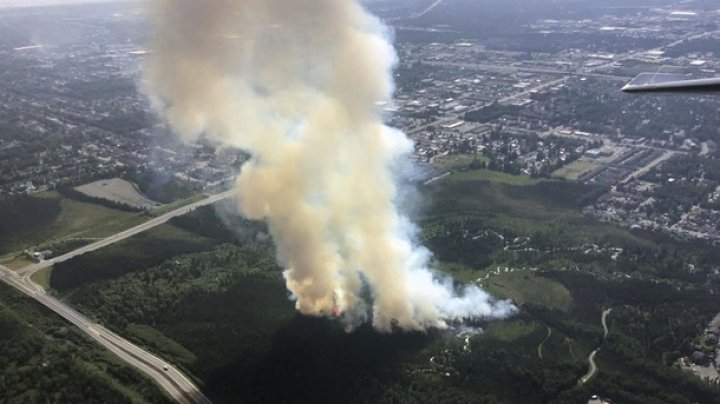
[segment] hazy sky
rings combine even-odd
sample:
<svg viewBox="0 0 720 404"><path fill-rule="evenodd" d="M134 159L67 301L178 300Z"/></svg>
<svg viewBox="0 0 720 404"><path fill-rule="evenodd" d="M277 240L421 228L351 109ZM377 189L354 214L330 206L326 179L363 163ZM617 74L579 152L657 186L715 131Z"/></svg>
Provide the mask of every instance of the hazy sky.
<svg viewBox="0 0 720 404"><path fill-rule="evenodd" d="M131 1L129 0L0 0L0 8L7 7L16 7L33 6L52 5L71 4L86 3L104 3L122 1Z"/></svg>

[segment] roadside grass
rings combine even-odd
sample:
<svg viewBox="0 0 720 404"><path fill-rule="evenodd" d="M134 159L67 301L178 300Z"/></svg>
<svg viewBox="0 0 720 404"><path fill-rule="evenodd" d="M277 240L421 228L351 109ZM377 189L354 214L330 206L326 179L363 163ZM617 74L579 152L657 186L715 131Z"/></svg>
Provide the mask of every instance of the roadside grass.
<svg viewBox="0 0 720 404"><path fill-rule="evenodd" d="M126 336L151 349L152 353L161 351L185 364L191 364L197 360L197 356L192 352L188 350L183 346L179 344L174 340L166 336L159 330L150 326L141 324L130 324L125 328Z"/></svg>
<svg viewBox="0 0 720 404"><path fill-rule="evenodd" d="M73 234L72 237L93 239L94 238L105 238L122 231L139 225L152 219L145 214L141 213L134 213L129 216L121 217L97 227L81 232Z"/></svg>
<svg viewBox="0 0 720 404"><path fill-rule="evenodd" d="M161 263L177 255L208 250L219 244L218 240L200 236L169 224L165 224L156 227L127 239L103 248L55 265L49 275L50 285L56 291L64 293L86 284L99 282L119 277L129 272L139 271Z"/></svg>
<svg viewBox="0 0 720 404"><path fill-rule="evenodd" d="M77 201L60 196L56 191L34 194L33 198L48 200L54 203L58 203L60 207L59 214L41 223L36 223L30 227L11 229L13 236L3 240L0 246L0 253L10 253L14 251L20 251L37 245L72 237L92 237L98 234L110 235L115 228L124 228L143 221L138 214L121 211L94 204ZM20 214L33 215L31 210Z"/></svg>
<svg viewBox="0 0 720 404"><path fill-rule="evenodd" d="M35 263L35 262L26 257L21 254L10 255L7 259L1 260L0 261L1 264L13 270L17 270L27 266Z"/></svg>
<svg viewBox="0 0 720 404"><path fill-rule="evenodd" d="M600 167L603 163L583 158L581 158L559 169L552 173L552 177L556 178L560 178L573 181L578 179L582 175L592 171Z"/></svg>
<svg viewBox="0 0 720 404"><path fill-rule="evenodd" d="M35 273L31 276L31 280L35 283L40 286L45 290L50 290L50 280L52 271L52 267L48 267L41 270Z"/></svg>
<svg viewBox="0 0 720 404"><path fill-rule="evenodd" d="M159 206L148 211L148 215L155 217L157 217L182 207L202 200L208 198L208 195L204 194L197 194L197 195L167 204Z"/></svg>

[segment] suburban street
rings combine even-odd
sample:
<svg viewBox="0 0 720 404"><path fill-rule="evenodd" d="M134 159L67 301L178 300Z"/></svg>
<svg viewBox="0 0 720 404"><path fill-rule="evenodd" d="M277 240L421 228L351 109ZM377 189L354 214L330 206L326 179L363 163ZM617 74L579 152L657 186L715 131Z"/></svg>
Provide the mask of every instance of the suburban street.
<svg viewBox="0 0 720 404"><path fill-rule="evenodd" d="M31 276L38 271L80 255L108 246L168 222L172 218L184 215L199 207L206 206L232 196L233 190L210 196L200 201L181 207L144 223L68 253L46 261L31 265L16 271L0 265L0 280L32 298L79 328L91 338L115 354L124 361L138 369L151 378L178 402L185 404L205 404L210 402L194 384L175 367L89 319L61 301L49 295L38 285L31 280Z"/></svg>

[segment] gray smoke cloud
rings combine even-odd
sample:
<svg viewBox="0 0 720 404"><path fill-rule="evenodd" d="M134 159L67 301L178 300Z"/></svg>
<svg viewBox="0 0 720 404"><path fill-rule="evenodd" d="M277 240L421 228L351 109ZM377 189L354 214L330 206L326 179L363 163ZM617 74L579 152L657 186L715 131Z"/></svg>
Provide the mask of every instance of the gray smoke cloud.
<svg viewBox="0 0 720 404"><path fill-rule="evenodd" d="M515 309L508 301L496 301L475 286L468 286L458 296L450 279L441 279L429 269L430 252L412 241L416 228L396 207L397 188L391 169L393 162L411 153L413 145L402 132L384 125L377 104L390 101L393 90L392 72L397 60L384 25L353 0L156 0L157 33L151 55L145 67L144 81L155 107L164 114L178 134L190 142L202 134L223 143L248 150L254 158L242 168L236 187L240 210L247 218L265 220L277 247L279 263L285 268L284 277L299 311L308 315L337 315L354 325L366 320L368 304L372 304L371 324L380 331L445 328L452 319L495 318L510 315ZM362 291L367 287L371 292L371 302L364 302Z"/></svg>

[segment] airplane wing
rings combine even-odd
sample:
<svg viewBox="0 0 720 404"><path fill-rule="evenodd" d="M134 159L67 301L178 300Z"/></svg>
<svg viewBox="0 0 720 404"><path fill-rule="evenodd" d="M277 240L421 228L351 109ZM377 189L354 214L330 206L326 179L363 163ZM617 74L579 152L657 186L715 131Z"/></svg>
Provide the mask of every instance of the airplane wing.
<svg viewBox="0 0 720 404"><path fill-rule="evenodd" d="M654 92L677 93L713 93L720 92L720 78L688 79L683 75L679 74L661 73L642 73L621 89L627 93L643 93Z"/></svg>

